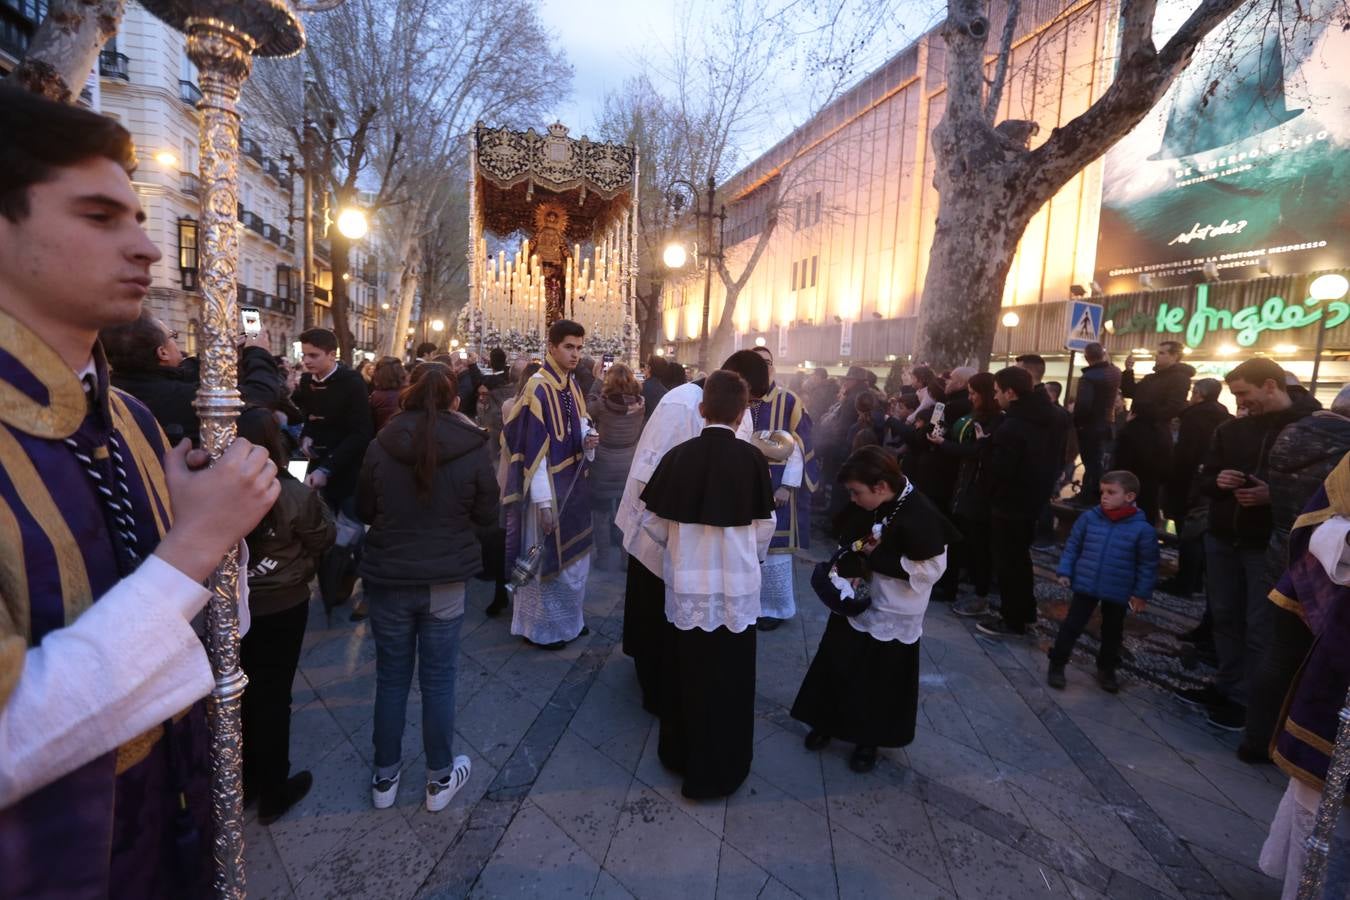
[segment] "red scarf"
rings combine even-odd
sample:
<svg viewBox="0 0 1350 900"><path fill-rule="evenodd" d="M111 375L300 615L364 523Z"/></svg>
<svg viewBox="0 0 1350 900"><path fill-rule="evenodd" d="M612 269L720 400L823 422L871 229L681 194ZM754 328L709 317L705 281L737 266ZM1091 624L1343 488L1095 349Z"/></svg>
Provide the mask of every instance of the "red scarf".
<svg viewBox="0 0 1350 900"><path fill-rule="evenodd" d="M1137 512L1137 507L1132 504L1113 510L1109 510L1101 508L1102 513L1112 522L1118 522L1130 517Z"/></svg>

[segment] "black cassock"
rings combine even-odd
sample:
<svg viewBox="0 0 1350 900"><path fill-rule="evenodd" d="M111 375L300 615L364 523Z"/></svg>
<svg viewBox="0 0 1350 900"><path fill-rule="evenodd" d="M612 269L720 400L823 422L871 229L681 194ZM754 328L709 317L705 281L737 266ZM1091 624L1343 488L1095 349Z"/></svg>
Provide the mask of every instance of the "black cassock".
<svg viewBox="0 0 1350 900"><path fill-rule="evenodd" d="M902 747L914 741L920 660L919 641L880 640L854 626L845 617L833 613L791 710L792 717L831 737L865 746ZM948 544L961 537L927 497L914 490L885 529L878 547L869 555L868 564L875 574L909 580L900 557L923 561L940 555ZM851 503L836 520L842 546L869 535L873 525L894 510L894 500L870 513Z"/></svg>
<svg viewBox="0 0 1350 900"><path fill-rule="evenodd" d="M722 797L735 791L749 773L753 747L756 635L753 623L737 634L724 626L708 631L697 628L682 630L667 620L662 625L659 679L660 709L659 758L667 768L683 776L682 794L693 799ZM649 513L670 522L719 528L743 528L774 515L773 493L767 462L761 452L725 428L709 427L701 435L670 450L656 468L641 497ZM669 560L668 565L679 565L681 560Z"/></svg>

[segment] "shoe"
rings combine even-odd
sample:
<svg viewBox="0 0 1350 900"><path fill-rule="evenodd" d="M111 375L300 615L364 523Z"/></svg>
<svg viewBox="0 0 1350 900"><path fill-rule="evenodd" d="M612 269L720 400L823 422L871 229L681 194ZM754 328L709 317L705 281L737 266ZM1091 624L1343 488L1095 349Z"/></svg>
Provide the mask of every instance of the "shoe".
<svg viewBox="0 0 1350 900"><path fill-rule="evenodd" d="M1000 618L991 617L977 623L976 630L988 636L998 638L1026 636L1026 626L1012 626Z"/></svg>
<svg viewBox="0 0 1350 900"><path fill-rule="evenodd" d="M1202 644L1212 644L1211 629L1200 625L1188 630L1178 635L1178 639L1180 642L1193 644L1197 645ZM1190 596L1188 595L1179 595L1174 592L1160 586L1159 590L1179 596Z"/></svg>
<svg viewBox="0 0 1350 900"><path fill-rule="evenodd" d="M509 594L504 584L498 584L496 587L493 600L485 610L486 617L495 617L499 615L507 608L509 601Z"/></svg>
<svg viewBox="0 0 1350 900"><path fill-rule="evenodd" d="M1273 765L1273 760L1265 749L1252 749L1244 742L1239 744L1236 750L1236 755L1239 760L1247 764L1254 765Z"/></svg>
<svg viewBox="0 0 1350 900"><path fill-rule="evenodd" d="M1114 694L1119 692L1120 686L1114 671L1098 669L1097 674L1097 680L1101 688L1108 693Z"/></svg>
<svg viewBox="0 0 1350 900"><path fill-rule="evenodd" d="M1047 674L1047 683L1050 687L1061 690L1065 688L1067 684L1065 670L1065 665L1051 662Z"/></svg>
<svg viewBox="0 0 1350 900"><path fill-rule="evenodd" d="M437 812L444 809L469 779L471 768L471 761L466 755L455 756L453 768L450 774L436 781L428 781L426 788L425 806L428 812Z"/></svg>
<svg viewBox="0 0 1350 900"><path fill-rule="evenodd" d="M875 767L878 754L878 747L858 745L851 756L849 762L849 766L855 773L868 773Z"/></svg>
<svg viewBox="0 0 1350 900"><path fill-rule="evenodd" d="M777 618L765 616L758 619L756 624L758 631L765 632L773 631L782 625L783 620Z"/></svg>
<svg viewBox="0 0 1350 900"><path fill-rule="evenodd" d="M813 751L819 751L829 744L831 739L829 735L814 729L812 729L807 735L804 742L806 749Z"/></svg>
<svg viewBox="0 0 1350 900"><path fill-rule="evenodd" d="M1207 722L1226 731L1235 732L1241 731L1245 728L1246 720L1246 706L1230 701L1208 708Z"/></svg>
<svg viewBox="0 0 1350 900"><path fill-rule="evenodd" d="M537 643L525 637L526 643L540 650L553 651L560 651L566 647L567 642L562 640L548 643Z"/></svg>
<svg viewBox="0 0 1350 900"><path fill-rule="evenodd" d="M963 617L974 617L987 615L989 611L989 606L986 598L974 597L966 597L955 602L951 608L953 614Z"/></svg>
<svg viewBox="0 0 1350 900"><path fill-rule="evenodd" d="M1204 708L1222 705L1227 702L1227 697L1211 683L1200 688L1175 689L1172 696L1185 703L1198 708Z"/></svg>
<svg viewBox="0 0 1350 900"><path fill-rule="evenodd" d="M280 818L309 793L313 783L313 775L307 769L289 777L280 797L261 796L259 800L258 813L258 822L266 827Z"/></svg>
<svg viewBox="0 0 1350 900"><path fill-rule="evenodd" d="M395 774L392 778L378 779L372 778L372 803L375 809L386 809L393 806L398 790L399 774Z"/></svg>

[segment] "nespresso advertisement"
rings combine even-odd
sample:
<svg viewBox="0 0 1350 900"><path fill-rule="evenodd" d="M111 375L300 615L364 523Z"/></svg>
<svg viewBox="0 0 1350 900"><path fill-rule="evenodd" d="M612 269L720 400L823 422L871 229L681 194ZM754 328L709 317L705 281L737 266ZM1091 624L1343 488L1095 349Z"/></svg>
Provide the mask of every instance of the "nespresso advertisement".
<svg viewBox="0 0 1350 900"><path fill-rule="evenodd" d="M1150 114L1106 155L1096 278L1110 293L1192 283L1217 277L1227 280L1314 271L1350 264L1350 64L1350 34L1333 22L1334 4L1319 0L1311 5L1285 0L1278 16L1265 3L1249 3L1202 43L1192 64ZM1158 7L1155 40L1160 47L1197 5L1193 0L1163 0ZM1312 23L1299 17L1300 10L1313 12Z"/></svg>

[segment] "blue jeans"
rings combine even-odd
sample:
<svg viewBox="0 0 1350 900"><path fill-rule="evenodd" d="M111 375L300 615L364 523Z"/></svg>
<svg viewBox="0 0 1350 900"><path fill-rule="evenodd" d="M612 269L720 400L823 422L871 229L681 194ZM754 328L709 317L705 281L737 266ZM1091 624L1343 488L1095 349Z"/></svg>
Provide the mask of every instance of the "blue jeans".
<svg viewBox="0 0 1350 900"><path fill-rule="evenodd" d="M1213 622L1212 630L1218 661L1216 687L1230 700L1246 707L1252 684L1260 667L1272 631L1273 607L1267 596L1272 585L1268 580L1265 547L1239 547L1229 540L1206 534L1204 539L1206 559L1206 589Z"/></svg>
<svg viewBox="0 0 1350 900"><path fill-rule="evenodd" d="M365 591L376 649L376 693L373 736L376 779L392 777L399 771L407 701L416 662L422 698L422 730L429 782L449 774L453 763L451 748L454 728L456 679L459 633L463 617L464 583L446 585L401 587L366 584Z"/></svg>

